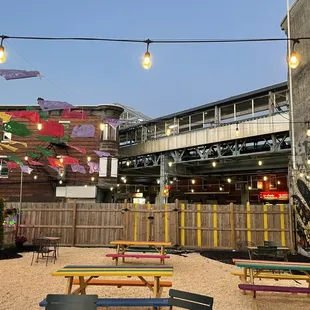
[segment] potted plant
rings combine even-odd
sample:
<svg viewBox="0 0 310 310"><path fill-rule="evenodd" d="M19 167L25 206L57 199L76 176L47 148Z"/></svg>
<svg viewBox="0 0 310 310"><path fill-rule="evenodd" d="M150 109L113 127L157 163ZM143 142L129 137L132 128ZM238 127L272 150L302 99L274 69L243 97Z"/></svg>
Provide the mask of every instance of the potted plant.
<svg viewBox="0 0 310 310"><path fill-rule="evenodd" d="M16 235L15 242L16 246L18 247L22 247L23 245L27 240L27 238L23 235L18 235L17 237Z"/></svg>

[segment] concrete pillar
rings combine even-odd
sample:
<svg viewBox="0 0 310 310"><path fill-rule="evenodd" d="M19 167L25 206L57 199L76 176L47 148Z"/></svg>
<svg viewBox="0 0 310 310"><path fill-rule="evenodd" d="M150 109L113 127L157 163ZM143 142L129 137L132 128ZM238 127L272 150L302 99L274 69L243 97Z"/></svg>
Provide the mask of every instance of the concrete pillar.
<svg viewBox="0 0 310 310"><path fill-rule="evenodd" d="M310 144L310 139L306 134L306 122L310 121L310 113L309 109L310 103L310 40L300 40L300 43L295 44L295 50L301 57L299 66L295 69L292 69L292 73L291 84L289 78L289 88L291 92L293 100L289 102L290 108L290 118L292 121L292 102L293 104L293 121L290 132L291 138L295 138L295 168L291 159L289 166L289 172L290 206L296 205L297 215L297 226L296 228L299 239L304 247L310 246L310 233L308 227L310 227L310 207L309 182L306 178L307 174L310 175L309 165L307 163L307 155ZM310 37L310 0L296 0L290 11L290 18L291 38ZM280 27L287 33L288 29L287 19L285 19ZM291 235L292 242L294 242L294 236Z"/></svg>

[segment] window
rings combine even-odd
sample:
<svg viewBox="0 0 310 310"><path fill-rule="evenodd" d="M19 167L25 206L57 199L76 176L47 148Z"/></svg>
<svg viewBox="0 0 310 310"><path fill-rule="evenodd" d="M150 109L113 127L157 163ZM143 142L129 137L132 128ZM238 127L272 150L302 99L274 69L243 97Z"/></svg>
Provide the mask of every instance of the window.
<svg viewBox="0 0 310 310"><path fill-rule="evenodd" d="M191 130L199 129L203 128L203 113L199 113L197 114L191 115Z"/></svg>
<svg viewBox="0 0 310 310"><path fill-rule="evenodd" d="M9 171L8 167L4 161L2 157L0 160L0 178L8 178L8 175Z"/></svg>
<svg viewBox="0 0 310 310"><path fill-rule="evenodd" d="M3 130L2 141L0 142L5 142L11 140L12 138L12 134L7 132L4 132ZM3 121L2 124L4 125L6 122Z"/></svg>
<svg viewBox="0 0 310 310"><path fill-rule="evenodd" d="M255 117L264 116L269 114L269 96L266 96L262 97L254 99L254 115Z"/></svg>
<svg viewBox="0 0 310 310"><path fill-rule="evenodd" d="M106 177L107 175L107 166L108 158L106 157L102 157L101 159L100 157L99 166L99 177Z"/></svg>
<svg viewBox="0 0 310 310"><path fill-rule="evenodd" d="M204 112L204 128L206 128L212 126L215 122L215 110L213 109L211 109Z"/></svg>
<svg viewBox="0 0 310 310"><path fill-rule="evenodd" d="M229 105L220 108L221 114L221 123L230 123L235 121L234 116L234 105Z"/></svg>
<svg viewBox="0 0 310 310"><path fill-rule="evenodd" d="M189 116L184 116L186 117L181 117L179 120L179 133L181 133L189 131Z"/></svg>
<svg viewBox="0 0 310 310"><path fill-rule="evenodd" d="M111 177L117 177L118 167L118 159L116 158L112 158L111 161Z"/></svg>
<svg viewBox="0 0 310 310"><path fill-rule="evenodd" d="M117 140L116 133L116 129L112 127L108 124L103 124L103 130L101 130L101 140L110 140L115 141Z"/></svg>
<svg viewBox="0 0 310 310"><path fill-rule="evenodd" d="M60 138L59 137L59 142L61 143L65 143L66 145L67 141L68 143L69 137L70 121L59 121L59 124L62 124L64 127L64 136Z"/></svg>
<svg viewBox="0 0 310 310"><path fill-rule="evenodd" d="M236 120L238 121L247 119L252 118L252 100L248 100L248 101L241 102L236 104Z"/></svg>

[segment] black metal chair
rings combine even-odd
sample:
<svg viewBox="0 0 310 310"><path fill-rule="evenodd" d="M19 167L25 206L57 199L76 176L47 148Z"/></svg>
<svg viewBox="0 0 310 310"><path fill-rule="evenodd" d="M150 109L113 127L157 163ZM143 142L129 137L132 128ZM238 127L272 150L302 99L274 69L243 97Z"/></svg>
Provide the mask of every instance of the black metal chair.
<svg viewBox="0 0 310 310"><path fill-rule="evenodd" d="M56 257L56 250L54 246L52 245L51 244L49 240L44 239L44 237L40 237L38 238L34 238L33 241L34 248L33 253L31 264L32 266L34 259L35 255L37 255L36 257L36 261L38 264L38 260L41 259L46 259L46 267L49 259L54 260L54 264L55 263Z"/></svg>
<svg viewBox="0 0 310 310"><path fill-rule="evenodd" d="M257 254L261 260L277 260L277 246L258 246L257 249Z"/></svg>
<svg viewBox="0 0 310 310"><path fill-rule="evenodd" d="M170 309L173 309L173 306L185 309L200 310L212 310L213 304L213 298L208 296L200 295L183 291L178 290L170 289L168 303L170 307Z"/></svg>
<svg viewBox="0 0 310 310"><path fill-rule="evenodd" d="M48 294L46 299L47 303L45 307L46 310L96 310L97 308L98 295L74 295Z"/></svg>
<svg viewBox="0 0 310 310"><path fill-rule="evenodd" d="M279 244L277 242L271 241L265 241L264 239L264 246L267 247L274 246L279 247Z"/></svg>

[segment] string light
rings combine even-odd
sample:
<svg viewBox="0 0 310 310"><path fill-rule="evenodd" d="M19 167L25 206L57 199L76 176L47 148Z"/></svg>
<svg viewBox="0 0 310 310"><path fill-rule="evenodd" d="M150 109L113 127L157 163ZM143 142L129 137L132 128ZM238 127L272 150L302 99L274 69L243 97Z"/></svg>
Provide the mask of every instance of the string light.
<svg viewBox="0 0 310 310"><path fill-rule="evenodd" d="M223 187L221 185L219 188L220 191L223 191Z"/></svg>
<svg viewBox="0 0 310 310"><path fill-rule="evenodd" d="M231 178L228 178L227 181L229 183L231 183Z"/></svg>
<svg viewBox="0 0 310 310"><path fill-rule="evenodd" d="M213 161L212 164L213 167L217 167L215 166L217 165L215 161Z"/></svg>
<svg viewBox="0 0 310 310"><path fill-rule="evenodd" d="M4 63L6 61L5 50L3 46L4 36L2 36L0 46L0 63Z"/></svg>
<svg viewBox="0 0 310 310"><path fill-rule="evenodd" d="M87 188L87 186L89 185L85 184L84 187Z"/></svg>
<svg viewBox="0 0 310 310"><path fill-rule="evenodd" d="M265 181L269 180L268 179L267 176L264 176L263 179Z"/></svg>
<svg viewBox="0 0 310 310"><path fill-rule="evenodd" d="M94 182L95 178L93 177L91 177L91 181Z"/></svg>
<svg viewBox="0 0 310 310"><path fill-rule="evenodd" d="M172 167L173 163L171 162L169 162L168 165L170 167Z"/></svg>
<svg viewBox="0 0 310 310"><path fill-rule="evenodd" d="M279 186L281 184L280 180L278 180L277 183Z"/></svg>
<svg viewBox="0 0 310 310"><path fill-rule="evenodd" d="M138 194L140 191L140 189L137 189Z"/></svg>
<svg viewBox="0 0 310 310"><path fill-rule="evenodd" d="M91 157L89 155L87 158L88 163L89 162L91 161Z"/></svg>
<svg viewBox="0 0 310 310"><path fill-rule="evenodd" d="M61 180L59 180L59 184L62 184L64 182Z"/></svg>
<svg viewBox="0 0 310 310"><path fill-rule="evenodd" d="M28 156L26 156L24 157L25 161L28 161Z"/></svg>
<svg viewBox="0 0 310 310"><path fill-rule="evenodd" d="M152 41L148 39L147 41L146 39L147 49L144 55L144 57L142 63L143 68L145 69L149 69L152 65L152 58L150 53L149 52L149 45Z"/></svg>
<svg viewBox="0 0 310 310"><path fill-rule="evenodd" d="M63 164L63 160L64 161L62 157L60 159L61 164L62 162Z"/></svg>
<svg viewBox="0 0 310 310"><path fill-rule="evenodd" d="M248 190L252 190L252 187L250 186L248 186Z"/></svg>
<svg viewBox="0 0 310 310"><path fill-rule="evenodd" d="M291 55L290 53L289 57L288 62L290 68L295 69L299 66L300 60L300 56L299 54L295 52L295 44L300 42L299 41L298 39L293 39L293 43Z"/></svg>
<svg viewBox="0 0 310 310"><path fill-rule="evenodd" d="M126 166L130 166L130 161L128 161L130 160L126 161Z"/></svg>
<svg viewBox="0 0 310 310"><path fill-rule="evenodd" d="M37 179L37 175L34 175L34 179L36 180Z"/></svg>
<svg viewBox="0 0 310 310"><path fill-rule="evenodd" d="M121 184L117 184L117 187L121 186L119 185Z"/></svg>
<svg viewBox="0 0 310 310"><path fill-rule="evenodd" d="M113 191L113 187L112 188L111 186L110 191Z"/></svg>
<svg viewBox="0 0 310 310"><path fill-rule="evenodd" d="M157 179L157 184L160 184L160 179Z"/></svg>
<svg viewBox="0 0 310 310"><path fill-rule="evenodd" d="M40 130L42 130L42 124L40 123L37 124L37 129Z"/></svg>
<svg viewBox="0 0 310 310"><path fill-rule="evenodd" d="M171 184L173 184L173 181L168 182Z"/></svg>
<svg viewBox="0 0 310 310"><path fill-rule="evenodd" d="M196 182L195 179L192 179L191 182L193 184L197 183Z"/></svg>
<svg viewBox="0 0 310 310"><path fill-rule="evenodd" d="M260 165L261 167L263 163L260 159L258 162L259 167Z"/></svg>
<svg viewBox="0 0 310 310"><path fill-rule="evenodd" d="M171 135L171 129L169 127L166 131L166 135L169 136Z"/></svg>
<svg viewBox="0 0 310 310"><path fill-rule="evenodd" d="M191 192L194 193L194 189L191 189Z"/></svg>
<svg viewBox="0 0 310 310"><path fill-rule="evenodd" d="M306 134L309 138L310 136L310 127L309 122L307 122L307 127Z"/></svg>

